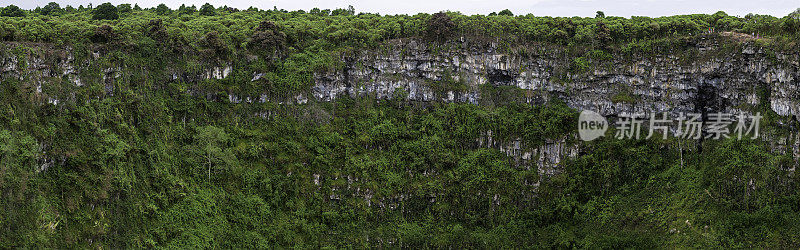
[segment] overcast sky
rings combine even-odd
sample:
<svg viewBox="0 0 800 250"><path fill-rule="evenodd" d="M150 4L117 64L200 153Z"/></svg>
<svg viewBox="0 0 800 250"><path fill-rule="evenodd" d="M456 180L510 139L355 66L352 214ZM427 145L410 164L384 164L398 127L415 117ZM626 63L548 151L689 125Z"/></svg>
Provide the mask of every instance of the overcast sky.
<svg viewBox="0 0 800 250"><path fill-rule="evenodd" d="M278 9L295 10L299 9L308 10L315 7L323 9L345 8L349 5L353 5L357 12L366 12L386 14L413 14L421 12L433 13L443 10L458 11L465 14L486 14L509 8L514 14L523 14L532 13L538 16L594 16L596 11L601 10L608 16L649 16L653 17L686 14L704 13L711 14L721 9L730 15L738 15L743 16L749 13L764 14L781 17L800 7L800 0L725 0L721 1L703 0L624 0L620 1L602 0L445 0L438 1L430 0L400 0L388 1L366 0L272 0L264 1L242 0L223 1L215 0L185 0L181 1L151 0L104 0L100 1L84 0L62 0L57 2L62 6L71 5L75 7L91 3L96 6L103 2L122 3L137 3L143 7L153 7L163 2L173 9L183 4L199 6L207 2L215 6L226 5L242 9L254 6L263 9L272 9L275 5ZM54 0L3 0L0 6L14 4L25 9L31 9L44 5Z"/></svg>

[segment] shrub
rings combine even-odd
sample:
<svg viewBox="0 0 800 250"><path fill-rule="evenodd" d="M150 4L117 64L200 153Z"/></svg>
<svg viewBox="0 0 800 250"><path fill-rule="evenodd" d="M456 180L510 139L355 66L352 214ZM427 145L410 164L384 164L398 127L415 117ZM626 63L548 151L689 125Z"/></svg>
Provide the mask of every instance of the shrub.
<svg viewBox="0 0 800 250"><path fill-rule="evenodd" d="M164 42L162 41L166 41L169 37L169 35L166 30L163 24L161 19L153 19L155 20L150 20L147 26L148 26L148 36L154 40Z"/></svg>
<svg viewBox="0 0 800 250"><path fill-rule="evenodd" d="M103 43L110 42L116 39L117 35L114 31L112 27L108 25L103 25L97 27L93 36L92 39L94 42L99 42Z"/></svg>
<svg viewBox="0 0 800 250"><path fill-rule="evenodd" d="M251 40L249 44L250 48L263 51L269 53L283 50L286 42L286 36L274 22L268 21L262 21L259 25L254 31L251 37Z"/></svg>
<svg viewBox="0 0 800 250"><path fill-rule="evenodd" d="M201 39L200 44L202 48L200 52L208 58L218 57L216 58L225 58L228 51L227 47L224 41L219 38L219 34L215 31L211 31L213 32L209 32Z"/></svg>

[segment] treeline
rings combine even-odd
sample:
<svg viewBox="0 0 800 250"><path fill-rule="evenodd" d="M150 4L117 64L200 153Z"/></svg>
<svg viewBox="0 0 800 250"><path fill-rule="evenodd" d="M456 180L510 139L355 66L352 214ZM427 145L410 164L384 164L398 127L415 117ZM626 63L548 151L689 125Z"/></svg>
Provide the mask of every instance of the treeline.
<svg viewBox="0 0 800 250"><path fill-rule="evenodd" d="M383 15L371 13L356 13L354 8L327 10L313 9L309 11L264 10L252 7L242 10L226 6L216 7L206 3L199 7L183 5L174 11L163 4L153 8L142 8L137 5L121 4L116 6L106 3L96 6L62 7L55 2L32 10L23 10L11 4L0 11L0 37L5 41L54 43L71 45L90 42L116 43L132 49L153 42L166 43L175 48L191 48L201 50L210 46L216 49L237 52L248 48L255 49L268 44L270 49L304 50L310 48L369 47L389 39L406 38L428 38L434 40L474 37L509 42L538 42L599 47L672 37L690 36L712 31L716 32L731 31L770 37L783 41L795 40L800 30L800 10L783 17L749 14L743 17L730 16L725 13L683 15L653 18L636 16L629 18L606 16L599 10L595 18L571 17L544 17L531 14L515 15L507 10L487 15L465 15L455 12L407 15Z"/></svg>

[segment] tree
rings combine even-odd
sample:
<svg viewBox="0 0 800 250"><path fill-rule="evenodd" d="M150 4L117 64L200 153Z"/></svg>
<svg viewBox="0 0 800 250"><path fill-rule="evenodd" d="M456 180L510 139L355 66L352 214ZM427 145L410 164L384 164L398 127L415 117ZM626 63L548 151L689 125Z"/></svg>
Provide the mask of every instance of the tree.
<svg viewBox="0 0 800 250"><path fill-rule="evenodd" d="M212 16L215 15L215 9L211 4L207 3L205 3L205 4L201 6L200 11L199 10L200 15L208 16Z"/></svg>
<svg viewBox="0 0 800 250"><path fill-rule="evenodd" d="M194 14L195 10L196 12L196 7L193 5L188 7L184 4L182 4L178 9L178 13L181 15L185 14L190 15Z"/></svg>
<svg viewBox="0 0 800 250"><path fill-rule="evenodd" d="M239 9L231 7L225 6L222 9L226 12L230 13L234 13L239 12Z"/></svg>
<svg viewBox="0 0 800 250"><path fill-rule="evenodd" d="M443 41L449 38L453 31L455 27L455 23L451 20L450 16L443 12L439 12L432 15L427 24L427 28L426 32L429 39L434 40Z"/></svg>
<svg viewBox="0 0 800 250"><path fill-rule="evenodd" d="M18 169L30 169L35 166L38 153L38 145L35 139L22 132L14 132L4 129L0 129L0 163L3 167L4 171L8 171L10 167L21 167ZM2 187L2 183L0 183L0 187ZM14 175L4 174L10 176Z"/></svg>
<svg viewBox="0 0 800 250"><path fill-rule="evenodd" d="M712 142L704 148L704 155L708 156L703 158L700 163L702 176L701 183L708 187L707 191L716 198L724 201L725 205L734 210L742 210L753 209L753 202L759 203L759 199L770 199L766 197L759 197L758 193L763 193L770 185L776 173L780 171L779 158L772 155L761 145L731 138L717 142Z"/></svg>
<svg viewBox="0 0 800 250"><path fill-rule="evenodd" d="M274 52L283 50L284 46L286 42L286 36L274 22L268 21L262 21L259 25L254 31L251 37L251 40L249 44L250 48L256 50L264 52L266 54L270 54Z"/></svg>
<svg viewBox="0 0 800 250"><path fill-rule="evenodd" d="M596 17L594 18L604 18L605 16L603 11L597 11L596 13Z"/></svg>
<svg viewBox="0 0 800 250"><path fill-rule="evenodd" d="M219 33L215 31L211 31L206 34L199 42L200 46L203 48L200 52L209 58L216 57L226 57L228 50L228 48L224 41L219 37Z"/></svg>
<svg viewBox="0 0 800 250"><path fill-rule="evenodd" d="M787 15L788 17L796 19L800 19L800 8L797 8L796 10Z"/></svg>
<svg viewBox="0 0 800 250"><path fill-rule="evenodd" d="M505 9L501 11L497 14L499 15L510 16L514 16L512 12L509 9Z"/></svg>
<svg viewBox="0 0 800 250"><path fill-rule="evenodd" d="M48 15L60 13L62 10L59 4L55 2L50 2L40 10L40 14L44 15Z"/></svg>
<svg viewBox="0 0 800 250"><path fill-rule="evenodd" d="M23 17L25 16L25 12L15 5L10 5L2 9L2 12L0 12L0 16L15 17Z"/></svg>
<svg viewBox="0 0 800 250"><path fill-rule="evenodd" d="M155 13L159 15L165 15L170 13L171 11L171 9L169 7L162 3L157 6L155 10Z"/></svg>
<svg viewBox="0 0 800 250"><path fill-rule="evenodd" d="M595 32L595 37L598 43L599 47L605 49L610 43L612 39L611 35L610 30L604 22L600 21L598 21L596 25Z"/></svg>
<svg viewBox="0 0 800 250"><path fill-rule="evenodd" d="M353 15L355 14L355 10L353 6L351 5L346 9L336 9L331 12L331 15L335 16L340 15Z"/></svg>
<svg viewBox="0 0 800 250"><path fill-rule="evenodd" d="M131 4L120 4L117 8L119 13L127 13L131 11L132 11L132 9Z"/></svg>
<svg viewBox="0 0 800 250"><path fill-rule="evenodd" d="M155 20L150 20L147 26L148 26L148 30L147 35L153 39L153 40L162 42L166 41L169 37L169 36L163 24L161 19L153 19Z"/></svg>
<svg viewBox="0 0 800 250"><path fill-rule="evenodd" d="M800 30L800 8L798 8L798 9L789 14L785 17L784 16L783 21L781 24L782 28L789 33L792 33L797 34Z"/></svg>
<svg viewBox="0 0 800 250"><path fill-rule="evenodd" d="M92 11L93 15L92 19L97 20L115 20L119 18L118 13L118 9L112 4L107 2L100 5Z"/></svg>
<svg viewBox="0 0 800 250"><path fill-rule="evenodd" d="M230 138L226 132L221 128L208 125L210 126L199 127L194 137L196 144L199 148L196 150L203 155L207 169L208 178L210 180L212 168L219 165L228 164L235 161L235 157L232 151L226 146Z"/></svg>
<svg viewBox="0 0 800 250"><path fill-rule="evenodd" d="M715 27L719 26L718 25L718 22L726 17L728 17L727 13L723 11L718 11L711 16L712 21L709 23Z"/></svg>

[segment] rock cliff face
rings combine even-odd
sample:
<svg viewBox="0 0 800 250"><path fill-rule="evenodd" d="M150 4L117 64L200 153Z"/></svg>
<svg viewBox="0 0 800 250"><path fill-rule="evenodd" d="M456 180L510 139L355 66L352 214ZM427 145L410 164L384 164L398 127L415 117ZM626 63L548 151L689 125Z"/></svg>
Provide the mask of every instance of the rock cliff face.
<svg viewBox="0 0 800 250"><path fill-rule="evenodd" d="M514 86L524 91L524 101L532 103L544 103L553 98L561 99L569 106L578 110L592 110L606 116L631 114L671 112L674 117L679 113L709 113L714 112L751 114L761 105L765 105L779 115L795 122L800 112L800 77L798 70L798 53L772 53L750 41L744 41L733 48L722 46L715 39L704 40L691 45L679 54L659 54L655 56L635 56L631 59L614 57L592 61L594 67L583 72L571 70L569 66L574 59L558 48L527 51L500 49L496 43L472 43L463 40L445 45L450 49L443 49L412 41L397 41L386 50L361 52L353 57L342 58L346 66L340 71L317 74L312 96L317 99L327 101L342 96L370 95L379 98L405 97L410 100L426 102L466 102L479 104L486 93L481 86ZM561 158L576 154L577 147L558 141L548 142L547 146L527 150L517 141L492 143L490 130L486 145L499 148L517 160L527 161L536 156L542 174L551 175ZM762 135L765 140L771 141L776 152L791 152L796 160L800 155L800 137L794 132L787 135Z"/></svg>
<svg viewBox="0 0 800 250"><path fill-rule="evenodd" d="M486 87L501 87L521 90L523 101L536 104L546 103L553 98L561 99L569 106L578 110L593 110L607 116L629 113L677 112L706 112L749 113L764 105L787 120L796 120L800 112L800 59L797 53L773 53L751 41L744 41L733 47L720 45L715 39L702 40L675 54L659 53L655 55L595 58L589 59L591 66L577 69L572 66L577 59L562 48L554 47L503 49L493 42L473 42L462 39L443 45L433 46L412 40L391 41L381 49L357 52L341 57L344 68L315 74L313 86L309 93L295 95L280 103L305 103L310 100L329 101L342 96L370 95L380 99L401 98L423 102L462 102L480 104L487 98ZM114 95L114 81L133 68L113 67L87 72L86 66L103 57L98 53L93 53L84 61L76 60L69 49L44 48L49 52L22 56L5 53L0 60L0 80L15 79L35 91L41 102L56 105L70 98L69 94L47 92L47 83L69 81L78 89L88 82L103 83L105 95ZM521 165L535 164L544 176L558 173L557 165L563 158L578 154L579 147L568 138L548 141L542 146L529 147L518 141L493 141L490 130L478 141L481 146L499 148ZM204 73L192 75L172 69L165 70L164 81L195 81L227 78L235 69L225 64L205 66ZM800 155L800 136L795 132L788 135L765 135L776 151L792 153L796 160ZM232 94L215 100L233 103L268 102L270 97L258 92L245 97ZM254 82L263 76L258 72L252 72Z"/></svg>
<svg viewBox="0 0 800 250"><path fill-rule="evenodd" d="M370 94L380 98L392 98L399 89L405 91L409 100L478 103L481 97L480 85L514 86L527 91L526 101L536 103L545 102L552 97L559 98L575 109L595 110L604 115L638 112L697 112L708 111L731 112L747 112L761 103L766 103L780 116L797 116L800 112L800 91L798 87L798 54L771 54L752 43L745 43L740 50L722 53L717 45L710 41L696 44L689 52L691 58L668 54L632 59L612 58L595 62L598 67L579 73L570 72L567 68L573 59L558 49L544 49L526 53L502 52L495 43L479 44L464 42L448 44L451 49L442 51L414 41L398 41L386 50L362 52L355 57L342 58L346 65L343 70L318 74L313 89L313 96L320 100L330 100L343 95L357 95ZM449 81L464 83L463 89L450 90L437 86Z"/></svg>
<svg viewBox="0 0 800 250"><path fill-rule="evenodd" d="M720 52L721 48L711 41L695 44L691 56L663 54L626 59L614 57L607 59L593 59L592 66L585 72L574 72L568 68L575 58L559 48L542 48L526 51L501 49L494 43L452 42L444 48L434 47L412 40L397 40L379 50L358 52L353 56L342 56L344 69L317 73L310 93L315 100L328 101L341 96L373 95L377 98L394 98L401 89L409 100L428 102L434 101L480 103L483 93L481 86L514 86L525 91L525 101L532 103L543 103L553 98L561 99L572 108L594 110L604 115L612 115L635 112L692 112L711 111L748 113L758 104L766 104L778 115L792 117L800 116L800 55L768 52L753 43L746 42L734 51ZM103 57L95 52L85 61L76 61L70 49L45 48L52 52L22 56L5 53L0 60L0 79L17 79L34 86L41 92L42 84L65 79L80 87L88 81L111 83L126 71L135 69L123 66L104 68L96 72L86 72L86 66ZM205 65L203 73L192 75L173 69L167 69L166 81L181 79L192 82L207 79L220 79L228 77L234 69L229 65ZM234 103L245 101L268 101L259 92L246 97L231 94L226 99ZM308 100L301 93L290 99ZM262 74L254 72L253 81L259 80Z"/></svg>

